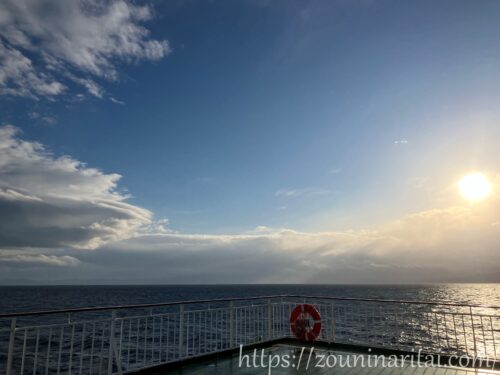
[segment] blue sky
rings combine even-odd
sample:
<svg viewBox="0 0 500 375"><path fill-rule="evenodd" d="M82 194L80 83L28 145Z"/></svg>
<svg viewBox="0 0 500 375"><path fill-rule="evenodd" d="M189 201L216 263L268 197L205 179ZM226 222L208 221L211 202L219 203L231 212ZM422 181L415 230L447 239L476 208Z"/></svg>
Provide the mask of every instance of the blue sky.
<svg viewBox="0 0 500 375"><path fill-rule="evenodd" d="M28 142L40 142L55 158L66 155L106 174L119 173L122 177L115 187L122 195L131 194L128 203L151 212L151 220L168 219L168 230L187 235L241 235L261 226L307 233L368 231L420 212L465 205L452 186L465 173L477 170L496 176L500 159L496 141L499 135L500 3L493 1L308 1L185 1L156 1L131 4L124 21L148 31L132 43L137 52L124 45L111 51L109 45L84 46L87 56L54 47L53 31L39 34L28 27L19 30L32 40L29 47L16 40L9 19L22 21L25 16L12 2L0 8L4 60L14 48L31 60L34 75L63 84L39 95L28 83L23 93L21 84L0 74L0 123L17 127L16 136ZM67 14L76 14L54 0L33 11L43 28L51 18L51 7ZM47 69L46 51L60 64ZM78 31L70 30L75 47L82 42ZM114 34L103 26L103 37L113 41ZM84 15L78 20L94 22ZM109 4L130 4L118 0Z"/></svg>

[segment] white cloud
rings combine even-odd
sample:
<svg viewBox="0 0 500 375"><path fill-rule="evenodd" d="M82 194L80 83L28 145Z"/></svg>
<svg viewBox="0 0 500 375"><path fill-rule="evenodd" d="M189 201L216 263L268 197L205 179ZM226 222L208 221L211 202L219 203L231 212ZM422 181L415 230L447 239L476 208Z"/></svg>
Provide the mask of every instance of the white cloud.
<svg viewBox="0 0 500 375"><path fill-rule="evenodd" d="M117 62L131 63L146 60L159 60L170 52L168 41L151 39L149 32L142 24L153 17L152 7L145 5L136 5L126 0L114 0L103 2L92 0L69 1L63 0L7 0L0 3L0 94L33 97L61 95L67 88L66 80L82 85L92 96L103 97L103 90L89 75L115 81L118 77Z"/></svg>
<svg viewBox="0 0 500 375"><path fill-rule="evenodd" d="M302 197L300 196L309 197L327 195L333 192L330 190L318 188L310 187L305 188L293 189L280 189L275 192L275 196L280 197Z"/></svg>
<svg viewBox="0 0 500 375"><path fill-rule="evenodd" d="M37 72L31 60L22 54L19 50L6 46L0 38L0 94L16 96L23 96L35 98L39 96L53 96L61 94L65 90L65 86L61 83L53 79L50 74Z"/></svg>
<svg viewBox="0 0 500 375"><path fill-rule="evenodd" d="M96 169L88 167L76 160L66 156L56 157L49 153L39 143L24 141L16 138L17 129L11 126L0 127L0 248L13 247L70 247L95 248L109 241L119 240L133 235L140 227L151 223L151 212L126 202L127 196L117 191L117 184L120 178L119 174L106 174Z"/></svg>

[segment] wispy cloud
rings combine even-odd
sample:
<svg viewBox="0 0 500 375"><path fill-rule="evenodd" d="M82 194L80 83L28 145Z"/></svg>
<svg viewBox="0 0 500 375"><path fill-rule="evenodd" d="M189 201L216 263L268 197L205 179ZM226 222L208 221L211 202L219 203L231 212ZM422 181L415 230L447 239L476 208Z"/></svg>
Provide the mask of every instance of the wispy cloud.
<svg viewBox="0 0 500 375"><path fill-rule="evenodd" d="M80 265L80 261L76 258L71 256L66 255L62 256L39 254L12 254L8 255L0 254L0 263L5 263L13 265L28 266L37 265L48 266L71 267L75 267Z"/></svg>
<svg viewBox="0 0 500 375"><path fill-rule="evenodd" d="M54 116L48 114L42 113L35 111L33 111L28 114L29 118L35 121L35 122L39 122L44 124L47 125L53 125L57 123L57 118Z"/></svg>
<svg viewBox="0 0 500 375"><path fill-rule="evenodd" d="M328 174L333 175L335 175L341 173L343 170L343 168L333 168L328 171Z"/></svg>
<svg viewBox="0 0 500 375"><path fill-rule="evenodd" d="M401 139L395 140L394 143L396 145L405 145L409 143L409 141L407 139L403 138Z"/></svg>
<svg viewBox="0 0 500 375"><path fill-rule="evenodd" d="M280 189L275 192L275 196L280 197L307 197L320 196L327 195L333 192L330 190L319 188L309 187L304 188L292 189Z"/></svg>
<svg viewBox="0 0 500 375"><path fill-rule="evenodd" d="M123 105L125 105L125 102L112 97L108 98L110 99L110 101L116 104Z"/></svg>
<svg viewBox="0 0 500 375"><path fill-rule="evenodd" d="M44 97L55 97L67 91L72 84L76 84L84 88L90 95L100 98L104 96L104 90L94 79L118 80L117 62L129 63L144 60L159 60L170 52L168 41L152 39L143 24L154 16L151 6L139 5L123 0L114 0L105 2L78 0L80 1L52 0L8 0L0 2L0 94L35 98Z"/></svg>

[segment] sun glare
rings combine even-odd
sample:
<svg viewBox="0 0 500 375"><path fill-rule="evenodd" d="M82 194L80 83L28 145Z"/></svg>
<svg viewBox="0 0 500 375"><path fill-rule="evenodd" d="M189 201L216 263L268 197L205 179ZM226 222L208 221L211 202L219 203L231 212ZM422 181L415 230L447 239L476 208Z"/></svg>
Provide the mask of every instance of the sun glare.
<svg viewBox="0 0 500 375"><path fill-rule="evenodd" d="M491 185L486 176L480 173L472 173L465 176L459 181L458 185L461 195L466 199L472 201L479 201L484 199L488 197L492 189Z"/></svg>

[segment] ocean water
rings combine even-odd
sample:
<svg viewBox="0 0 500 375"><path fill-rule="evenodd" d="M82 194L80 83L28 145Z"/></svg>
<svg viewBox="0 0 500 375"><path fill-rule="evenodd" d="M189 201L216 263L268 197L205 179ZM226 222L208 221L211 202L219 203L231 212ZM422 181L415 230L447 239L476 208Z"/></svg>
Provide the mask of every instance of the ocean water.
<svg viewBox="0 0 500 375"><path fill-rule="evenodd" d="M233 297L266 296L284 294L295 294L315 296L371 298L441 302L451 302L500 306L500 284L438 284L434 285L174 285L85 286L0 286L0 313L15 312L95 306L103 306L150 303Z"/></svg>

